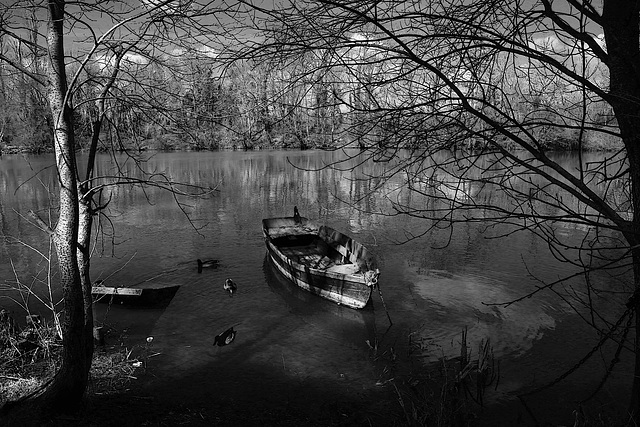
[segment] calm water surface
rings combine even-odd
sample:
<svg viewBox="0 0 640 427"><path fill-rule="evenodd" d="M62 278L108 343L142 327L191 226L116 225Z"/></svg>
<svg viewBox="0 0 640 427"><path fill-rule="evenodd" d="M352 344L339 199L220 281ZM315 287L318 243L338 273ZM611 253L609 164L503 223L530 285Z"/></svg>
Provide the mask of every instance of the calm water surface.
<svg viewBox="0 0 640 427"><path fill-rule="evenodd" d="M181 288L166 310L133 310L121 307L98 306L97 319L113 329L112 343L125 334L128 345L143 345L146 336L153 336L153 378L148 380L148 390L188 401L249 401L254 405L292 405L314 396L318 389L358 396L369 402L394 396L387 380L415 375L442 358L459 355L461 330L468 329L468 342L475 355L480 341L489 339L500 364L500 383L487 397L492 409L485 412L486 424L509 424L523 408L513 405L517 395L556 378L588 352L597 338L568 304L549 292L507 307L492 304L517 299L539 285L538 279L554 280L570 271L551 256L545 243L528 234L516 234L504 239L487 239L501 231L463 223L452 230L435 231L399 246L407 233L417 234L429 225L417 219L361 213L351 202L368 211L389 212L389 198L398 182L387 183L374 196L365 196L378 182L362 179L382 166L371 164L355 170L311 172L295 168L317 169L337 157L338 153L310 152L218 152L156 154L143 167L167 173L173 180L219 187L214 196L201 200L184 200L191 224L168 193L150 189L144 192L126 187L111 190L110 223L102 221L103 240L96 244L91 276L113 286L181 284ZM293 288L266 263L260 220L264 217L291 215L295 204L302 214L346 232L364 243L376 255L382 272L380 286L393 323L391 328L377 292L372 306L360 312L343 308ZM47 252L46 240L24 216L30 208L47 219L50 199L46 190L57 184L50 168L52 157L0 157L0 220L4 237L0 258L0 294L15 296L7 287L15 282L14 267L21 281L46 294L33 276L45 272L46 264L25 245ZM530 405L541 420L570 423L575 401L586 396L608 364L605 352L561 384L531 398ZM594 405L623 399L630 386L630 364L624 359L615 372L611 383ZM233 325L238 332L233 346L212 347L213 337ZM197 273L196 258L220 259L220 267ZM225 278L233 278L240 289L232 299L222 289ZM113 173L113 160L105 156L98 158L98 173ZM19 312L13 301L0 297L0 305ZM565 234L580 239L580 230L566 229ZM31 299L32 310L46 312ZM375 355L368 345L378 342L378 351ZM609 314L615 314L618 306L612 301ZM125 165L134 174L136 166L130 161Z"/></svg>

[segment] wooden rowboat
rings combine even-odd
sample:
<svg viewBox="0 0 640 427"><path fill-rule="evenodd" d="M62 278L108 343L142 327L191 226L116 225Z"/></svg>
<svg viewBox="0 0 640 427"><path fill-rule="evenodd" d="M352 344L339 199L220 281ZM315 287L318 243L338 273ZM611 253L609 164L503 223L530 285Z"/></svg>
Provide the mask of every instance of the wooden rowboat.
<svg viewBox="0 0 640 427"><path fill-rule="evenodd" d="M318 224L298 215L296 208L294 217L269 218L262 221L264 237L270 259L275 267L286 277L301 288L327 299L346 306L357 309L365 307L370 300L372 291L377 283L379 271L375 266L375 261L364 246L346 235L327 226Z"/></svg>
<svg viewBox="0 0 640 427"><path fill-rule="evenodd" d="M92 293L95 302L136 306L153 307L166 307L179 289L179 285L154 288L111 287L103 286L92 286Z"/></svg>

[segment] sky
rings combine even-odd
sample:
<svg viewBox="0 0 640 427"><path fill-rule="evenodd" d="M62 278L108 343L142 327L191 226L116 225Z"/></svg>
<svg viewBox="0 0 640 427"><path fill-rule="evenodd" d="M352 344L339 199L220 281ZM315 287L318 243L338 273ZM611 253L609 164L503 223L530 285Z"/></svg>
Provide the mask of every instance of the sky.
<svg viewBox="0 0 640 427"><path fill-rule="evenodd" d="M141 27L148 19L148 11L158 7L166 2L162 0L90 0L91 7L82 6L81 1L67 5L68 18L67 22L66 47L68 52L75 53L90 49L94 41L111 29L119 21L130 20L112 33L112 38L118 41L131 41L136 39ZM204 29L211 35L217 33L223 36L235 25L229 17L223 18L223 14L213 14L214 9L224 3L224 0L175 0L168 3L173 7L161 6L163 12L172 12L190 5L208 5L210 14L200 18L200 24L210 27ZM2 11L9 23L14 23L13 27L18 34L24 35L28 34L26 29L31 12L26 6L31 2L28 0L0 0L0 4L10 8ZM182 30L175 26L169 34L176 41L192 41L190 47L207 56L214 56L216 47L214 39L208 40L204 37L197 39L188 33L189 29ZM550 32L540 33L532 37L532 44L540 49L566 49L567 43ZM45 25L47 13L45 0L34 0L41 6L37 11L37 16L41 22L39 27L40 43L44 42ZM554 8L569 16L574 15L566 0L557 0L552 2ZM588 29L603 43L602 31L595 23L588 23ZM269 0L256 0L261 7L268 7L273 3ZM601 0L597 0L593 2L596 8L601 8ZM167 40L165 49L170 51L171 40ZM533 0L526 0L524 4L533 4ZM142 61L141 57L135 60L131 54L132 61ZM147 16L132 19L146 13ZM574 23L579 17L574 16ZM464 3L468 0L460 0ZM229 0L229 4L235 3Z"/></svg>

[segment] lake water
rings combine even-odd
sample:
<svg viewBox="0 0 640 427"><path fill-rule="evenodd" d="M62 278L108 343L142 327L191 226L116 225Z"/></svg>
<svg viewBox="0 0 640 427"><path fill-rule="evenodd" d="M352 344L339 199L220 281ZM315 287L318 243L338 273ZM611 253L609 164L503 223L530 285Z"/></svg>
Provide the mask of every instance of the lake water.
<svg viewBox="0 0 640 427"><path fill-rule="evenodd" d="M190 222L167 191L122 187L110 190L109 221L101 221L103 237L96 245L91 269L93 280L101 279L113 286L178 284L182 286L166 310L97 306L97 320L113 330L106 341L141 347L147 336L154 336L151 351L159 354L148 361L153 375L146 379L147 391L205 405L210 401L287 408L317 399L310 411L319 413L340 404L342 395L361 400L364 413L381 412L380 400L396 406L393 385L435 370L441 357L454 357L460 354L461 331L466 328L473 358L481 341L489 339L500 366L500 382L486 394L487 408L482 416L486 425L510 424L520 415L528 423L534 423L517 401L517 395L549 382L573 366L598 340L596 333L585 324L568 303L549 291L506 307L491 304L510 301L533 290L543 280L554 280L572 271L550 254L546 243L530 234L518 233L499 239L489 239L502 230L485 230L481 224L463 223L399 245L409 233L416 235L427 228L426 220L371 214L390 211L389 198L400 181L383 184L366 176L377 174L381 165L368 163L353 170L320 169L341 154L335 152L259 152L157 153L142 167L167 174L172 180L218 188L212 196L199 200L183 200ZM340 307L292 287L266 263L261 218L292 215L294 205L305 216L345 232L364 243L377 258L381 271L380 288L393 324L391 328L379 295L375 291L372 305L361 311ZM51 156L4 156L0 158L0 223L4 237L0 253L0 295L14 296L15 274L40 295L48 295L40 280L46 272L46 264L30 247L47 252L47 238L30 223L25 214L32 209L48 220L51 197L46 189L56 187ZM603 349L594 359L559 384L526 400L539 421L570 424L575 402L587 396L606 370L611 349ZM624 410L633 367L625 354L602 393L587 405L608 410ZM224 347L212 347L213 337L232 325L238 331L234 344ZM114 160L106 155L97 157L98 174L114 174ZM218 258L220 267L197 273L197 259ZM239 291L232 299L222 290L225 278L233 278ZM20 308L8 298L0 298L0 305L21 315ZM622 308L612 300L606 315L615 315ZM583 230L567 229L562 232L579 240ZM137 166L129 160L124 167L135 175ZM32 311L46 313L31 297ZM564 287L581 285L580 278ZM603 287L611 278L601 277ZM368 345L378 343L376 353Z"/></svg>

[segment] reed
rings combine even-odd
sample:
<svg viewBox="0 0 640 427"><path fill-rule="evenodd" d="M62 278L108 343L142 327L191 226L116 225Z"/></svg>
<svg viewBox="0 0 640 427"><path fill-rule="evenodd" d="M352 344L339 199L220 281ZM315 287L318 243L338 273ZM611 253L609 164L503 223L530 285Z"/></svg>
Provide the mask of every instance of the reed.
<svg viewBox="0 0 640 427"><path fill-rule="evenodd" d="M393 381L393 387L404 424L408 426L436 426L443 427L472 425L477 418L477 414L484 406L486 390L499 385L499 365L495 359L489 339L480 341L476 352L472 351L467 343L467 329L461 332L460 355L453 358L442 358L434 371L421 369L402 382Z"/></svg>
<svg viewBox="0 0 640 427"><path fill-rule="evenodd" d="M46 321L28 324L24 329L18 329L13 320L3 309L0 313L0 408L5 402L16 400L29 395L41 388L55 373L59 365L59 358L62 347L57 334L57 327L51 322ZM94 353L88 386L88 394L96 396L115 394L126 391L131 381L137 379L136 372L147 367L147 359L159 355L152 348L153 337L148 337L145 341L128 349L120 344L109 347L100 346Z"/></svg>
<svg viewBox="0 0 640 427"><path fill-rule="evenodd" d="M17 328L16 323L10 314L5 310L0 310L0 407L7 401L15 400L32 393L40 388L44 382L54 374L58 363L58 350L61 346L57 333L57 328L50 322L42 321L36 316L28 316L27 325L21 329Z"/></svg>

